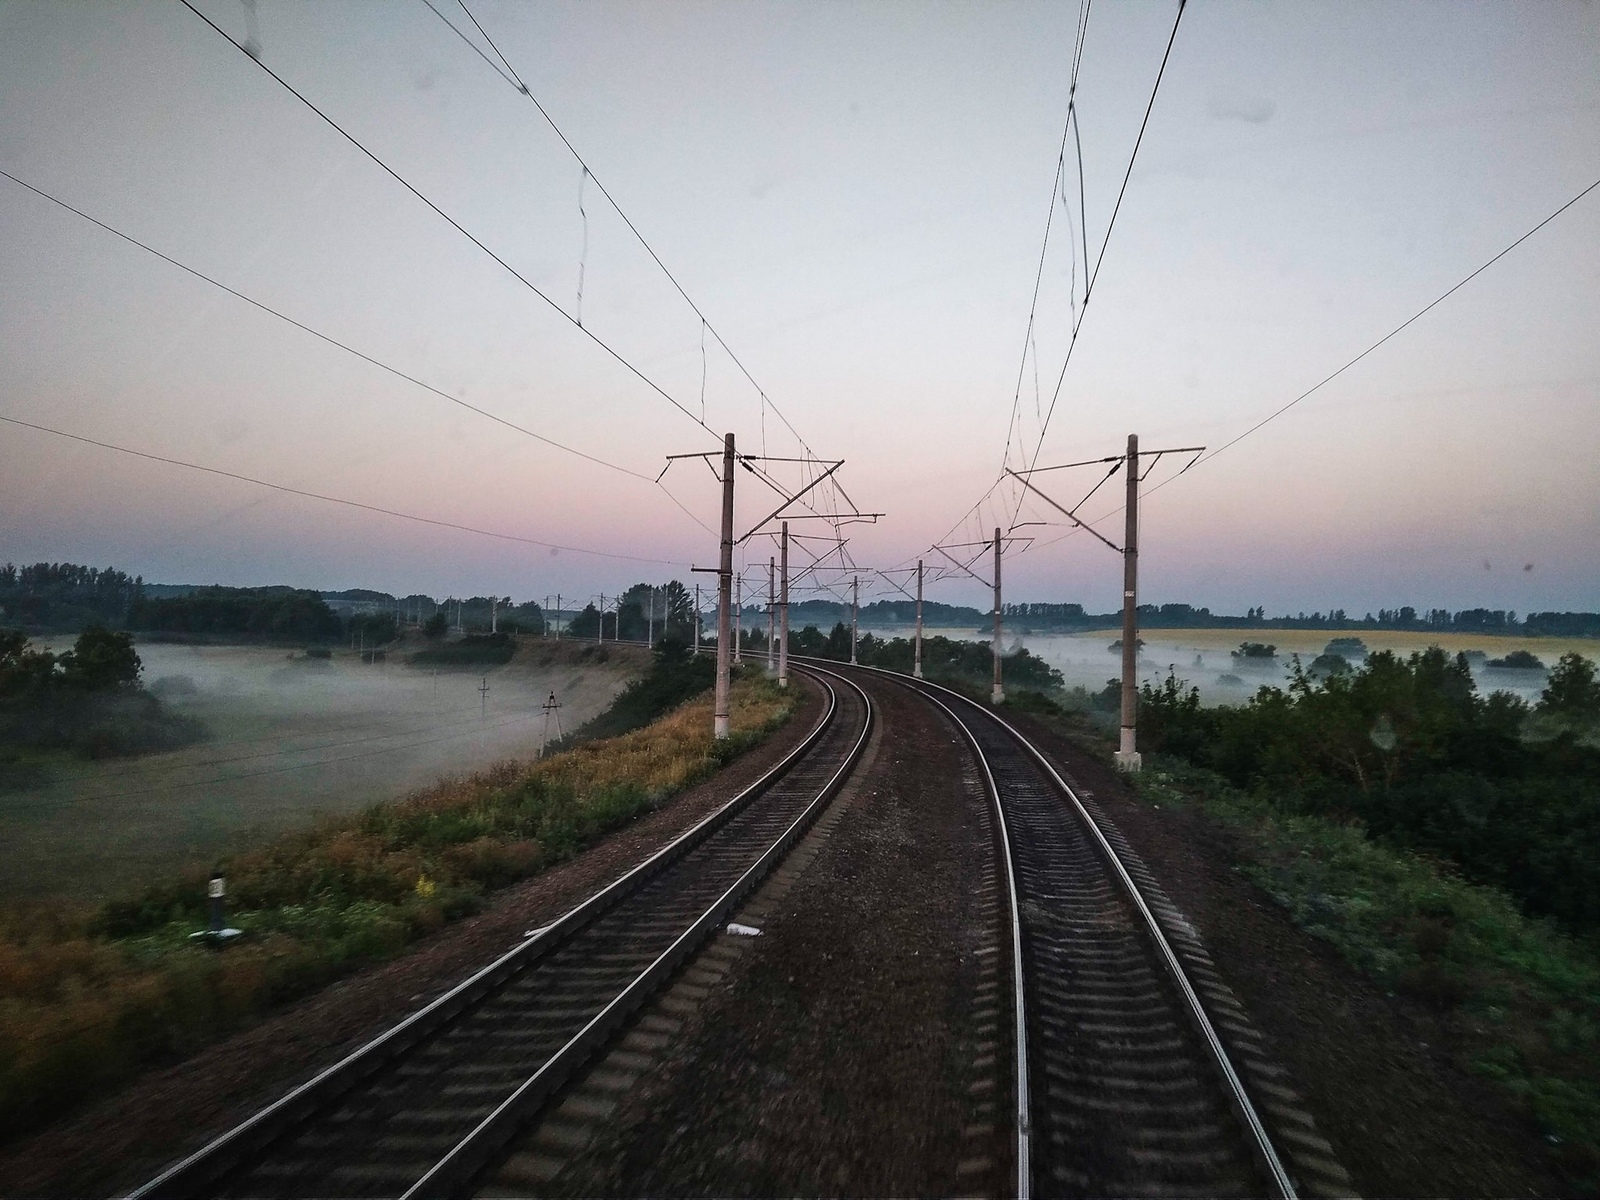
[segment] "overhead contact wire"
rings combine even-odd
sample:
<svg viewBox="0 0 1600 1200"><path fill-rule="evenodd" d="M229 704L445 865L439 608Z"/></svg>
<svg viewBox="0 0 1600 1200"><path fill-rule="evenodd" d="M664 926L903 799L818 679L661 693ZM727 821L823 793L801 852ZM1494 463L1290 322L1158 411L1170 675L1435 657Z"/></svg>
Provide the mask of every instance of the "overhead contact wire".
<svg viewBox="0 0 1600 1200"><path fill-rule="evenodd" d="M188 0L178 1L222 38L252 61L282 87L318 116L325 123L435 213L492 259L513 277L658 395L708 433L715 433L686 407L606 342L584 327L575 317L408 181L263 61L250 53Z"/></svg>

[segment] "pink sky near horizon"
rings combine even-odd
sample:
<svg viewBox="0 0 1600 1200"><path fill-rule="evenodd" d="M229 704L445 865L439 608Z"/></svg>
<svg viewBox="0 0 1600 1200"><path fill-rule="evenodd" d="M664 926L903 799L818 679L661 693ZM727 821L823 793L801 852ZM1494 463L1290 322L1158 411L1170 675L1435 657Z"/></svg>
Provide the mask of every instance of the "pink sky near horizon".
<svg viewBox="0 0 1600 1200"><path fill-rule="evenodd" d="M0 179L0 415L382 507L617 555L710 566L716 541L650 482L668 455L715 442L417 202L179 5L144 1L96 6L15 3L0 9L0 168L440 389L647 477L645 481L585 462L498 426L287 327ZM821 457L843 457L850 496L887 519L846 530L863 567L914 562L988 487L1001 461L1062 119L1075 6L505 5L472 9L755 376ZM1389 331L1600 175L1600 16L1591 5L1414 5L1313 9L1189 6L1040 461L1116 454L1131 429L1147 446L1226 443ZM1149 495L1144 509L1141 597L1234 611L1396 607L1600 608L1600 338L1600 192L1595 193L1372 356L1225 454ZM261 3L262 57L572 312L586 215L584 322L697 414L702 380L701 326L529 106L420 5ZM155 580L514 595L612 593L639 579L689 578L687 568L560 552L339 508L0 425L0 560L110 563ZM1091 260L1097 251L1175 10L1154 3L1093 11L1080 88ZM1115 606L1120 568L1106 547L1055 528L1006 563L1008 598ZM711 340L704 362L706 423L781 455L797 445ZM1041 409L1064 351L1070 262L1059 207L1039 313ZM715 524L716 488L703 469L679 463L665 481L705 524ZM944 580L930 597L983 604L976 582ZM203 10L242 37L243 8L213 0ZM771 506L743 480L739 523ZM952 536L969 541L1001 518L992 506ZM1024 371L1023 426L1037 430L1031 369ZM1098 516L1121 503L1111 486L1085 510Z"/></svg>

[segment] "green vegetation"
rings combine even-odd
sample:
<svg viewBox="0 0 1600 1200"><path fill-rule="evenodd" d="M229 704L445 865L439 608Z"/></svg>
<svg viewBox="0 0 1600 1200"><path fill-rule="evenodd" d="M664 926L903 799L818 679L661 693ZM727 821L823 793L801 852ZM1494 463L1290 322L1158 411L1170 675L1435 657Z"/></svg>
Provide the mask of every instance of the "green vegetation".
<svg viewBox="0 0 1600 1200"><path fill-rule="evenodd" d="M984 683L992 679L993 655L990 644L936 636L923 638L923 668L927 679ZM1023 647L1002 657L1002 671L1007 688L1029 689L1042 692L1060 689L1064 681L1061 673ZM857 660L862 664L909 674L914 669L915 649L911 640L900 637L886 640L864 633L857 640ZM814 625L790 634L790 649L795 653L848 662L850 658L850 628L841 622L825 637Z"/></svg>
<svg viewBox="0 0 1600 1200"><path fill-rule="evenodd" d="M41 757L64 751L95 758L132 755L176 748L204 737L205 730L198 722L168 713L159 699L139 686L141 663L128 635L93 625L78 636L73 650L58 655L34 649L21 631L0 630L0 792L38 781Z"/></svg>
<svg viewBox="0 0 1600 1200"><path fill-rule="evenodd" d="M246 932L241 942L219 951L191 944L188 935L206 923L205 870L197 870L90 913L0 909L0 1125L10 1137L44 1124L82 1098L150 1066L170 1062L362 964L393 955L416 938L480 906L492 890L549 868L682 791L775 730L789 715L792 697L764 678L746 677L733 688L731 740L713 741L709 698L691 702L644 728L532 762L506 762L467 778L447 780L408 799L328 821L216 864L228 881L230 922Z"/></svg>
<svg viewBox="0 0 1600 1200"><path fill-rule="evenodd" d="M26 628L73 631L92 625L122 625L131 606L141 600L143 581L111 568L100 569L65 563L41 563L20 567L7 563L0 567L0 619Z"/></svg>
<svg viewBox="0 0 1600 1200"><path fill-rule="evenodd" d="M715 684L715 654L693 655L687 644L668 639L655 645L650 669L645 676L629 684L617 697L606 711L564 738L552 744L553 750L563 750L600 738L614 737L644 727L686 701L705 692Z"/></svg>
<svg viewBox="0 0 1600 1200"><path fill-rule="evenodd" d="M1545 671L1546 667L1542 661L1530 652L1525 650L1517 650L1509 653L1502 658L1488 660L1486 665L1490 668L1508 670Z"/></svg>
<svg viewBox="0 0 1600 1200"><path fill-rule="evenodd" d="M439 644L409 655L407 660L411 665L446 666L480 666L503 665L511 659L516 649L515 640L507 633L500 632L492 634L469 634L455 642Z"/></svg>
<svg viewBox="0 0 1600 1200"><path fill-rule="evenodd" d="M1202 708L1197 692L1174 678L1141 690L1141 740L1156 768L1137 780L1142 792L1165 803L1183 793L1200 799L1208 813L1243 828L1249 876L1279 899L1300 923L1388 987L1436 1007L1467 1063L1508 1087L1587 1172L1600 1172L1600 744L1600 686L1591 663L1577 655L1564 656L1535 708L1506 692L1478 695L1465 657L1434 649L1402 659L1388 651L1372 655L1363 667L1317 680L1296 661L1288 688L1263 687L1245 706Z"/></svg>
<svg viewBox="0 0 1600 1200"><path fill-rule="evenodd" d="M166 633L238 636L300 642L340 639L343 632L338 616L315 591L285 588L240 588L206 587L183 595L156 599L138 598L128 609L127 624L130 629Z"/></svg>

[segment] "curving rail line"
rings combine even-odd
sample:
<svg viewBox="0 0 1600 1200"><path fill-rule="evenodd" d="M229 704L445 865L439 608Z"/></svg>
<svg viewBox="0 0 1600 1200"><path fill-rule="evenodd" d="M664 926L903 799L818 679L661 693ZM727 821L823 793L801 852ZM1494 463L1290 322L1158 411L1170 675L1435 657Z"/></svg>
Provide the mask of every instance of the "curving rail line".
<svg viewBox="0 0 1600 1200"><path fill-rule="evenodd" d="M795 844L844 783L872 734L875 713L865 690L833 672L807 670L828 698L825 712L799 747L728 803L621 878L424 1008L139 1188L132 1197L238 1196L450 1196L463 1191L529 1119L693 953Z"/></svg>
<svg viewBox="0 0 1600 1200"><path fill-rule="evenodd" d="M949 689L889 672L857 667L887 676L942 709L960 729L979 760L996 808L1012 913L1016 1057L1017 1194L1104 1194L1268 1195L1294 1200L1296 1189L1204 1006L1146 899L1096 820L1050 762L1025 736L994 712Z"/></svg>

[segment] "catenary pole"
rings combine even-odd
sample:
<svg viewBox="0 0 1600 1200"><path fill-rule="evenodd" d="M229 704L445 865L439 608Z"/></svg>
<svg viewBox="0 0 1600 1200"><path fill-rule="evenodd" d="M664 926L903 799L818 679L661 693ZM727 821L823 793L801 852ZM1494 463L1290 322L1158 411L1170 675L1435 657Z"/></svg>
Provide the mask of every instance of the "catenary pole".
<svg viewBox="0 0 1600 1200"><path fill-rule="evenodd" d="M769 581L767 615L767 668L770 675L776 672L776 558L769 555Z"/></svg>
<svg viewBox="0 0 1600 1200"><path fill-rule="evenodd" d="M734 576L735 598L734 602L735 626L733 637L733 662L742 664L742 637L743 633L742 612L742 574Z"/></svg>
<svg viewBox="0 0 1600 1200"><path fill-rule="evenodd" d="M1140 771L1141 757L1136 747L1136 696L1135 681L1138 657L1137 598L1137 556L1139 457L1137 434L1130 434L1127 442L1124 562L1121 704L1119 749L1115 756L1118 767L1128 772Z"/></svg>
<svg viewBox="0 0 1600 1200"><path fill-rule="evenodd" d="M919 559L917 566L917 586L914 647L914 669L913 674L915 678L923 678L922 657L923 617L923 579L924 571L923 560Z"/></svg>
<svg viewBox="0 0 1600 1200"><path fill-rule="evenodd" d="M714 698L714 739L726 739L730 734L731 634L733 572L735 435L730 431L725 437L723 458L722 499L722 527L718 579L718 597L716 667L716 680Z"/></svg>
<svg viewBox="0 0 1600 1200"><path fill-rule="evenodd" d="M851 665L857 664L858 621L859 599L859 576L854 576L852 582L853 591L852 596L851 645Z"/></svg>
<svg viewBox="0 0 1600 1200"><path fill-rule="evenodd" d="M778 681L781 688L788 688L788 637L789 615L788 542L788 525L786 521L781 525L780 546L780 608L778 638Z"/></svg>
<svg viewBox="0 0 1600 1200"><path fill-rule="evenodd" d="M701 648L701 603L700 586L697 582L695 590L695 622L694 645L694 655L699 656Z"/></svg>
<svg viewBox="0 0 1600 1200"><path fill-rule="evenodd" d="M993 681L991 697L991 705L999 705L1004 699L1002 680L1002 594L1001 579L1002 557L1002 531L997 526L994 533L993 634Z"/></svg>

